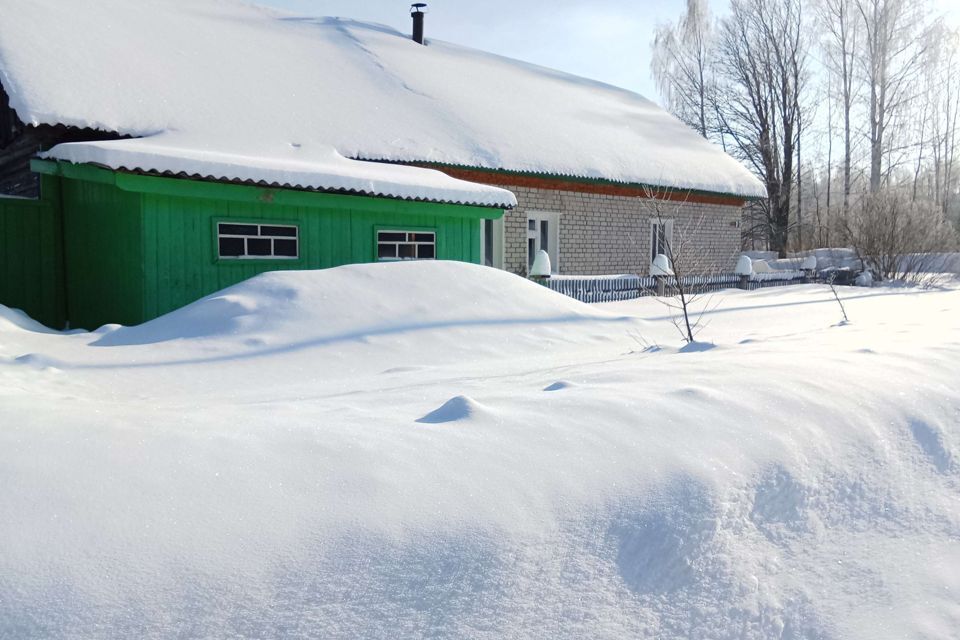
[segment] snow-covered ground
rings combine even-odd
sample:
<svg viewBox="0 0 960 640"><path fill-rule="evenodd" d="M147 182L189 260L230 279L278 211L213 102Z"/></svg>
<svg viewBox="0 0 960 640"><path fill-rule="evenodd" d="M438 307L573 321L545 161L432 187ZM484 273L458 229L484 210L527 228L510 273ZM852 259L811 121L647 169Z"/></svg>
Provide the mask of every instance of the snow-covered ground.
<svg viewBox="0 0 960 640"><path fill-rule="evenodd" d="M44 330L15 312L0 307L0 637L625 638L956 638L960 607L960 290L843 289L851 324L844 325L829 289L817 285L718 294L701 338L716 345L684 349L663 305L652 299L588 307L504 272L455 263L406 263L263 275L141 327L62 335Z"/></svg>

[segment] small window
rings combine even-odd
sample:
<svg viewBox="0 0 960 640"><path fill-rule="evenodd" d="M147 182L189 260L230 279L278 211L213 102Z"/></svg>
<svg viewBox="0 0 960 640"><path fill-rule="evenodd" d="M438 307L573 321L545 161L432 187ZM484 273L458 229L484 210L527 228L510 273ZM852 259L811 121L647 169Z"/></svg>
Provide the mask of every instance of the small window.
<svg viewBox="0 0 960 640"><path fill-rule="evenodd" d="M298 227L293 225L268 225L222 222L217 224L218 234L218 254L220 258L261 259L295 259L299 257L299 238Z"/></svg>
<svg viewBox="0 0 960 640"><path fill-rule="evenodd" d="M377 231L377 258L382 261L399 260L436 259L436 236L434 232L416 231Z"/></svg>
<svg viewBox="0 0 960 640"><path fill-rule="evenodd" d="M672 250L673 236L673 220L650 220L651 235L650 240L650 257L651 265L659 254L670 256Z"/></svg>

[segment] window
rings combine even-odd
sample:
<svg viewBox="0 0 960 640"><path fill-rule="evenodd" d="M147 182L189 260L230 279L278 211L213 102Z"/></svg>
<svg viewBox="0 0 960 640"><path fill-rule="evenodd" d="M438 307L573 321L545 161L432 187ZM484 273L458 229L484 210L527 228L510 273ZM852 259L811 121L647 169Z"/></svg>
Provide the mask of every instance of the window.
<svg viewBox="0 0 960 640"><path fill-rule="evenodd" d="M297 259L299 255L299 240L298 227L294 225L283 225L228 222L217 222L218 238L218 254L220 258L263 259Z"/></svg>
<svg viewBox="0 0 960 640"><path fill-rule="evenodd" d="M420 231L406 231L386 230L377 232L377 258L382 261L426 259L436 259L436 232Z"/></svg>
<svg viewBox="0 0 960 640"><path fill-rule="evenodd" d="M503 219L483 219L481 223L481 261L483 265L499 268L503 269L503 244L504 226Z"/></svg>
<svg viewBox="0 0 960 640"><path fill-rule="evenodd" d="M557 213L529 212L527 221L528 269L532 268L533 262L539 250L545 250L550 258L552 272L557 273L559 269L558 259L559 231L559 217Z"/></svg>
<svg viewBox="0 0 960 640"><path fill-rule="evenodd" d="M651 266L657 255L662 254L669 256L670 250L669 248L673 240L673 220L650 220L651 237L650 248L650 260Z"/></svg>

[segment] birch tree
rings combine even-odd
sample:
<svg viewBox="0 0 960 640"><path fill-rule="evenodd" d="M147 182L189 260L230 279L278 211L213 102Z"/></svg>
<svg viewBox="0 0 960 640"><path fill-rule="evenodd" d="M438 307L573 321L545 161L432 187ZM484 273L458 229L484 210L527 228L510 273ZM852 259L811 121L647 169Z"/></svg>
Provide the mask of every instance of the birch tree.
<svg viewBox="0 0 960 640"><path fill-rule="evenodd" d="M715 85L712 64L714 41L706 0L687 0L687 8L676 24L658 25L653 45L652 71L658 88L665 101L667 109L706 138L714 127L715 109L713 94Z"/></svg>
<svg viewBox="0 0 960 640"><path fill-rule="evenodd" d="M948 215L957 181L957 137L960 113L960 31L948 29L940 22L931 32L925 66L926 92L924 108L928 113L929 125L931 164L932 199L944 213Z"/></svg>
<svg viewBox="0 0 960 640"><path fill-rule="evenodd" d="M843 134L843 213L848 212L851 190L852 164L852 145L853 127L852 114L860 86L857 80L856 67L856 57L860 43L860 20L854 0L824 0L820 5L819 22L825 34L823 45L826 72L832 76L829 86L836 87Z"/></svg>
<svg viewBox="0 0 960 640"><path fill-rule="evenodd" d="M867 134L870 150L870 193L877 193L884 182L884 178L893 167L893 152L902 148L895 139L894 124L904 116L906 111L917 95L912 82L918 74L924 51L924 18L923 3L912 0L855 0L864 33L859 62L866 84L867 113Z"/></svg>

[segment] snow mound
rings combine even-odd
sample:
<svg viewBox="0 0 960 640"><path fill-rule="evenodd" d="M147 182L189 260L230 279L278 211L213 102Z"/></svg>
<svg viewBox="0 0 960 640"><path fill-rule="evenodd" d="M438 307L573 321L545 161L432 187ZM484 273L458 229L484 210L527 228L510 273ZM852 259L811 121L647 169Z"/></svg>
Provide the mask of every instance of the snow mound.
<svg viewBox="0 0 960 640"><path fill-rule="evenodd" d="M254 277L142 325L118 328L105 334L92 344L99 346L129 346L201 338L236 341L259 340L268 345L310 339L317 345L357 341L387 335L452 328L479 329L501 326L516 326L621 320L613 316L504 271L453 261L421 261L348 265L325 270L268 272Z"/></svg>
<svg viewBox="0 0 960 640"><path fill-rule="evenodd" d="M427 424L438 424L463 421L473 418L480 414L489 415L493 413L489 408L468 396L459 395L448 400L443 405L420 418L415 422Z"/></svg>
<svg viewBox="0 0 960 640"><path fill-rule="evenodd" d="M411 262L259 277L143 327L70 335L4 330L0 341L0 638L253 637L394 638L714 638L728 640L955 640L960 623L960 388L960 290L877 289L844 295L854 323L839 331L829 328L840 313L828 286L813 285L717 293L709 303L703 337L720 345L708 353L676 357L681 338L661 302L647 298L599 306L645 319L635 327L597 324L616 319L513 276L470 265ZM579 382L577 390L544 393L548 382ZM128 346L90 347L108 335ZM36 369L53 360L65 363L57 374ZM612 341L587 342L605 326ZM640 341L665 348L637 354Z"/></svg>
<svg viewBox="0 0 960 640"><path fill-rule="evenodd" d="M0 305L0 332L5 331L26 331L40 333L54 333L54 331L34 320L25 313L17 309L14 309Z"/></svg>

